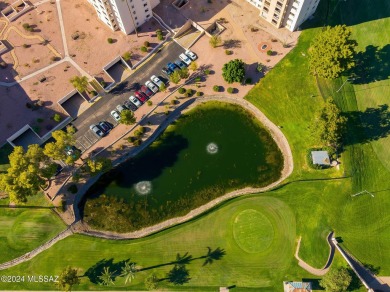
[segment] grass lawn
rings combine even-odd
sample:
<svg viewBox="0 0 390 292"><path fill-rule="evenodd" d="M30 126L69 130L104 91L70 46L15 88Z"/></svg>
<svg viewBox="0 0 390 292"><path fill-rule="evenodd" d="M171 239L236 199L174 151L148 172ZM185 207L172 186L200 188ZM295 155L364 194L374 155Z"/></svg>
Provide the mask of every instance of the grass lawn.
<svg viewBox="0 0 390 292"><path fill-rule="evenodd" d="M14 209L1 207L0 210L0 251L1 249L0 260L1 263L12 259L32 250L56 235L66 228L61 220L49 209L39 209L17 208ZM0 205L6 205L9 203L5 200L0 200Z"/></svg>
<svg viewBox="0 0 390 292"><path fill-rule="evenodd" d="M28 269L29 273L58 274L64 266L69 265L79 268L79 273L90 275L81 278L82 283L77 289L100 289L100 285L90 284L97 281L96 275L100 275L104 265L110 266L112 270L120 271L121 261L129 259L145 270L138 273L131 285L131 289L142 289L144 277L155 271L159 278L164 278L166 274L174 266L170 262L174 261L178 253L192 257L187 266L191 280L182 289L188 291L215 291L216 287L226 285L236 285L241 288L261 288L280 287L281 281L285 276L294 277L299 273L303 276L309 276L298 267L293 257L295 247L296 229L294 214L291 208L280 199L266 196L255 196L246 198L240 198L232 201L202 217L187 224L168 230L147 238L133 241L111 241L81 236L73 236L58 243L53 247L30 261L4 272L8 274L14 273L19 274ZM204 265L205 261L203 257L207 252L207 246L213 250L220 248L225 254L218 260L214 260L212 264ZM123 289L125 286L123 277L116 277L114 285L108 289ZM35 284L20 283L13 286L7 286L8 289L32 289ZM257 219L264 220L261 228L254 225ZM173 288L165 281L161 281L162 287ZM39 287L47 289L53 288L50 284ZM2 283L0 283L0 290L5 288ZM255 229L259 234L252 236ZM158 265L162 265L156 268L146 269ZM267 239L261 238L261 234L265 235Z"/></svg>
<svg viewBox="0 0 390 292"><path fill-rule="evenodd" d="M294 160L294 171L287 184L273 191L260 195L234 199L198 219L146 238L132 241L110 241L80 236L73 236L62 241L29 262L5 271L6 274L20 274L27 271L31 274L58 274L67 264L78 268L81 275L89 270L88 275L94 282L105 264L113 270L120 270L120 261L130 259L142 268L159 265L155 268L139 272L129 288L142 290L144 278L153 271L162 279L173 265L162 265L175 260L177 253L191 255L193 259L187 266L191 280L181 288L174 287L174 291L216 291L217 287L225 285L238 285L236 291L280 291L284 280L316 279L298 267L293 257L297 236L302 235L300 257L317 268L323 267L328 255L328 247L324 239L331 229L343 240L343 246L362 262L380 268L380 275L390 275L390 181L388 141L386 127L380 128L384 137L380 138L376 132L362 130L361 125L378 125L378 119L383 120L383 116L365 110L369 107L375 108L387 103L389 80L382 75L366 84L347 84L337 93L346 77L331 81L317 80L308 74L307 50L311 40L321 28L312 28L304 31L296 48L288 55L248 94L247 99L258 107L274 122L282 128L292 148ZM342 166L339 170L333 169L322 171L309 168L306 162L306 149L317 146L307 126L313 122L314 114L328 96L333 96L344 113L358 118L349 129L346 149L342 156ZM353 37L357 39L361 52L371 43L379 48L386 47L390 40L386 27L390 27L389 19L390 5L388 1L378 0L375 6L369 0L329 2L329 24L345 22L352 25ZM226 253L220 260L216 260L210 265L203 265L207 247L223 249ZM54 289L48 284L37 286L26 283L3 286L0 282L0 289ZM82 277L82 283L77 289L105 289L93 283L86 277ZM124 289L123 278L117 277L114 285L107 289ZM376 196L364 195L352 198L351 194L367 189ZM386 70L389 54L381 54L382 65ZM319 15L325 15L326 1L321 1ZM346 265L336 253L335 266ZM166 281L161 281L163 287L171 288ZM378 61L374 58L368 58L368 63ZM261 220L261 224L255 226L253 222ZM254 232L264 234L257 237Z"/></svg>

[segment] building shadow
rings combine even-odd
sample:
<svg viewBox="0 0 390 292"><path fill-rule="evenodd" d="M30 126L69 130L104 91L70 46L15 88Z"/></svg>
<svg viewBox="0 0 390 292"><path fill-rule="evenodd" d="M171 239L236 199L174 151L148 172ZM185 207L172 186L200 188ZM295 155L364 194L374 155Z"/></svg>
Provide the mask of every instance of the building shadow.
<svg viewBox="0 0 390 292"><path fill-rule="evenodd" d="M354 78L350 83L357 84L366 84L370 83L389 79L390 75L390 44L385 45L382 49L377 46L369 45L364 52L358 52L355 57L356 63L356 67L349 71L351 77Z"/></svg>

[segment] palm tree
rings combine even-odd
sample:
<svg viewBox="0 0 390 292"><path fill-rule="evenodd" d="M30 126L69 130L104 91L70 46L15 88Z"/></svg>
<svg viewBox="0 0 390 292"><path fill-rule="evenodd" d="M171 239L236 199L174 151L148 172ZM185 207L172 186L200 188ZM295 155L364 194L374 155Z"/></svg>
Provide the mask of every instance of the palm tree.
<svg viewBox="0 0 390 292"><path fill-rule="evenodd" d="M88 84L88 80L86 76L78 77L80 76L75 76L70 79L70 83L81 93L85 91L87 89L89 82Z"/></svg>
<svg viewBox="0 0 390 292"><path fill-rule="evenodd" d="M101 276L97 277L101 280L101 285L109 286L110 284L114 285L113 278L113 276L115 272L116 271L112 272L109 271L109 267L104 267L104 269L101 275Z"/></svg>
<svg viewBox="0 0 390 292"><path fill-rule="evenodd" d="M125 284L132 281L132 278L133 280L137 271L137 269L135 265L135 263L129 263L129 261L127 261L126 263L125 261L125 265L126 266L122 267L122 271L120 275L121 276L125 277Z"/></svg>

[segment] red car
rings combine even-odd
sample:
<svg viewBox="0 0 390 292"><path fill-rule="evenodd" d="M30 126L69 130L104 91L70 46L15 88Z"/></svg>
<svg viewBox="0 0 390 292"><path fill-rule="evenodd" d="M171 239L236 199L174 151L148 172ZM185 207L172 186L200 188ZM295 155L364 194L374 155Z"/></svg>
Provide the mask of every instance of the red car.
<svg viewBox="0 0 390 292"><path fill-rule="evenodd" d="M149 97L153 95L154 94L147 86L143 85L141 87L141 91Z"/></svg>
<svg viewBox="0 0 390 292"><path fill-rule="evenodd" d="M148 97L145 93L139 91L135 91L135 95L137 99L138 98L141 102L147 102L145 101L149 98Z"/></svg>

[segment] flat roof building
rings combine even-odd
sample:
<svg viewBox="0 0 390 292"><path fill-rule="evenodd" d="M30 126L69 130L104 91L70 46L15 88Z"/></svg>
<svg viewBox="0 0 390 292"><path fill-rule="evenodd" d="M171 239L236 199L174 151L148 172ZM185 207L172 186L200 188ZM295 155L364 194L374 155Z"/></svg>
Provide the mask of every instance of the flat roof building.
<svg viewBox="0 0 390 292"><path fill-rule="evenodd" d="M140 26L152 17L152 9L159 4L160 0L88 0L94 7L100 20L102 21L113 30L120 30L126 34L132 33L136 28Z"/></svg>
<svg viewBox="0 0 390 292"><path fill-rule="evenodd" d="M285 27L289 30L294 31L315 12L317 7L320 0L246 0L260 10L260 16L278 28Z"/></svg>

